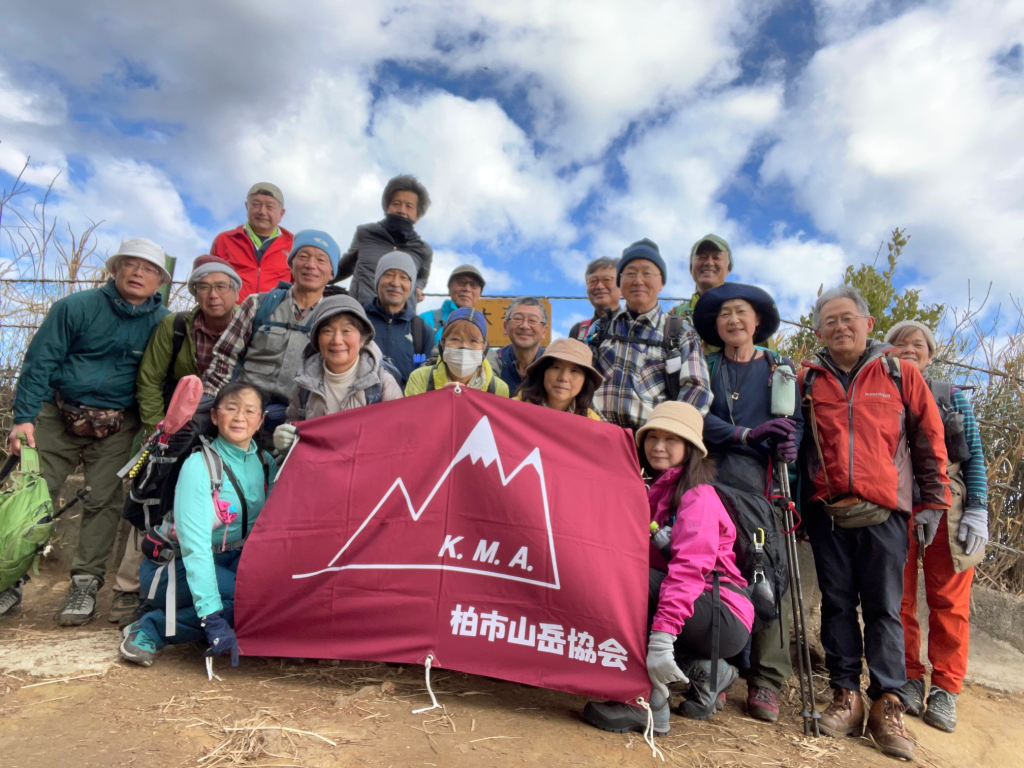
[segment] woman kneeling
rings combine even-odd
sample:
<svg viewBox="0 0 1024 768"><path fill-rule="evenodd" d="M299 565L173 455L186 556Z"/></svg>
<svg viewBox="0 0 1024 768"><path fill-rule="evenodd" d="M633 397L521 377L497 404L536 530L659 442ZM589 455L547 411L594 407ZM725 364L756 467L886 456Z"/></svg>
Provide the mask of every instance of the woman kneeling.
<svg viewBox="0 0 1024 768"><path fill-rule="evenodd" d="M724 693L737 678L739 672L723 660L739 653L748 641L754 616L753 606L741 591L748 585L737 568L733 547L736 536L735 526L711 484L715 471L702 441L703 420L698 410L686 403L668 401L657 406L636 436L647 466L656 478L648 494L652 522L670 529L670 539L664 551L652 545L648 605L650 625L647 665L653 688L651 700L656 735L669 733L669 684L680 682L688 685L686 695L677 712L692 719L706 719L724 704ZM584 717L595 726L612 732L641 731L647 726L645 712L623 703L591 703L584 709ZM720 624L718 649L712 647L714 619ZM716 576L719 582L718 599L714 595Z"/></svg>
<svg viewBox="0 0 1024 768"><path fill-rule="evenodd" d="M232 626L236 574L244 542L262 508L276 469L272 458L258 450L253 437L263 422L264 405L261 393L251 385L237 381L222 388L211 410L212 428L217 435L209 444L223 466L223 482L216 501L211 492L211 477L201 449L194 452L184 462L175 488L173 521L165 519L159 530L164 537L177 540L176 555L166 570L147 558L140 567L141 591L155 608L125 628L120 656L143 667L152 665L157 651L167 645L208 640L208 657L231 652L233 667L238 665L238 646ZM175 631L169 635L165 606L169 579L175 579ZM159 588L151 589L155 580Z"/></svg>

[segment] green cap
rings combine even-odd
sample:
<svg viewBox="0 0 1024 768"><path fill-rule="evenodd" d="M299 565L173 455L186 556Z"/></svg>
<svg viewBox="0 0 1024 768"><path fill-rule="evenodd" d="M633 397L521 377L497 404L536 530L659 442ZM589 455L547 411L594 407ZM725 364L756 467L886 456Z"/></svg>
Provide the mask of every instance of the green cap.
<svg viewBox="0 0 1024 768"><path fill-rule="evenodd" d="M715 246L716 250L726 252L728 256L728 267L731 272L733 269L733 256L730 248L727 242L722 238L713 234L707 234L694 243L690 251L689 264L692 270L692 265L694 257L700 248L704 243L709 243Z"/></svg>

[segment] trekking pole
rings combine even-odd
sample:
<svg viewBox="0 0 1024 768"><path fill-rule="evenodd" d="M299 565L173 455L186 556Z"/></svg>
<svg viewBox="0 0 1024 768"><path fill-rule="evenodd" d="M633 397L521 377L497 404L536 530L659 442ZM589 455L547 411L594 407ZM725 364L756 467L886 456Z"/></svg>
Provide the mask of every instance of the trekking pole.
<svg viewBox="0 0 1024 768"><path fill-rule="evenodd" d="M799 564L794 518L787 463L783 462L780 465L780 486L783 497L783 521L785 528L786 551L789 564L791 598L795 633L797 644L798 665L801 694L801 702L805 736L814 737L820 736L818 722L820 715L817 711L814 685L802 591L802 582Z"/></svg>
<svg viewBox="0 0 1024 768"><path fill-rule="evenodd" d="M80 501L84 502L88 499L92 487L86 486L79 489L72 498L65 503L52 517L53 521L57 519L74 506Z"/></svg>

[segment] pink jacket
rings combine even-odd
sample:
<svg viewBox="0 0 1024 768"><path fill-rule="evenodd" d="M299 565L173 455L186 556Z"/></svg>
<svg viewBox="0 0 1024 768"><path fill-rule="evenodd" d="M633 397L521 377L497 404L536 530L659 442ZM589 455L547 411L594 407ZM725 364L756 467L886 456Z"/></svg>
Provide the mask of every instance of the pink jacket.
<svg viewBox="0 0 1024 768"><path fill-rule="evenodd" d="M661 586L659 601L652 628L677 635L685 622L693 613L694 603L703 591L712 591L711 571L717 569L723 582L727 581L742 588L747 586L736 565L733 547L736 536L735 527L712 485L700 485L685 493L680 502L671 536L672 559L667 565L667 575ZM664 526L670 519L670 506L681 469L673 468L662 473L651 487L648 495L652 520ZM753 625L754 607L746 597L723 586L720 590L721 599L749 630ZM666 570L664 558L652 543L651 548L651 567Z"/></svg>

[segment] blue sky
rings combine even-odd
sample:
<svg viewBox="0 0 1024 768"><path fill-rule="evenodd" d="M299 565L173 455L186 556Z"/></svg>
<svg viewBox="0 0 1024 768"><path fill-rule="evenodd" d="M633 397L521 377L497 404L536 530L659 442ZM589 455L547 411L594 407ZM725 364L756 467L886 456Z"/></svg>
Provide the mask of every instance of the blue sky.
<svg viewBox="0 0 1024 768"><path fill-rule="evenodd" d="M1024 9L1015 4L965 0L930 3L863 0L728 0L720 3L576 0L495 4L478 0L287 4L263 2L186 3L157 8L122 2L68 3L62 12L17 0L5 9L5 45L0 48L0 185L8 186L28 155L34 195L59 172L53 211L77 230L97 219L100 252L114 248L122 236L148 236L185 264L208 247L214 233L242 222L244 191L257 179L278 182L286 195L285 227L322 227L345 247L356 224L380 218L379 192L390 175L412 171L428 186L436 204L418 227L438 253L430 288L442 291L449 269L467 260L483 266L493 293L583 295L583 264L647 236L659 243L669 265L668 295L689 295L686 259L691 243L710 231L729 239L737 262L733 277L765 286L791 318L807 307L820 284L837 282L845 265L871 259L893 226L910 229L904 280L928 301L965 305L969 289L995 282L997 301L1020 294L1024 163L1019 136L1024 120ZM590 312L585 301L556 306L555 332ZM4 241L0 259L11 257L11 243Z"/></svg>

